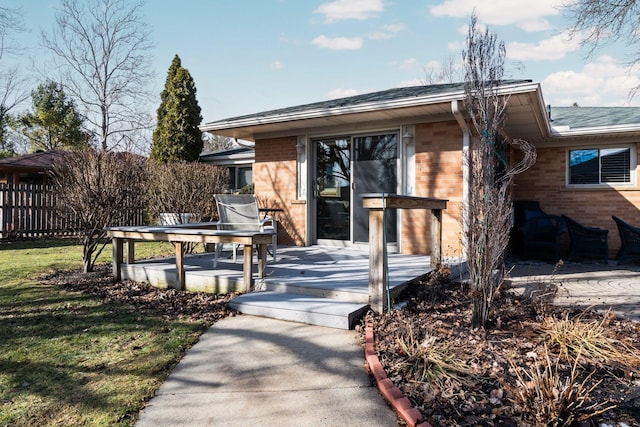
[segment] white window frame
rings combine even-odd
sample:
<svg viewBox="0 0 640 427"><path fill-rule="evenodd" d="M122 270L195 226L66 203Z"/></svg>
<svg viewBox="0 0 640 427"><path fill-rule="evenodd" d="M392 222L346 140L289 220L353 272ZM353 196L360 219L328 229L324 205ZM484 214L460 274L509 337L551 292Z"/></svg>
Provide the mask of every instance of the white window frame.
<svg viewBox="0 0 640 427"><path fill-rule="evenodd" d="M623 187L631 187L636 185L637 150L636 148L636 144L614 144L612 145L594 145L570 147L566 149L566 186L569 188L600 188ZM622 183L605 183L601 182L593 184L571 184L570 181L571 157L571 152L579 150L598 150L598 158L600 158L600 150L611 149L622 149L624 148L628 148L630 152L630 181Z"/></svg>

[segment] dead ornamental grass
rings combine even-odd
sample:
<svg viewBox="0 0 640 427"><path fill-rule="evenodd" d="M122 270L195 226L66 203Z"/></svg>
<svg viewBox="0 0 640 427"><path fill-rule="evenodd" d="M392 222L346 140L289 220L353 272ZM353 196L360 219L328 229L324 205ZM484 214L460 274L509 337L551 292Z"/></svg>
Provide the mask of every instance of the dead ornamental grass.
<svg viewBox="0 0 640 427"><path fill-rule="evenodd" d="M529 408L528 413L534 417L535 425L546 426L569 426L585 421L616 407L610 401L600 402L594 402L591 393L600 385L601 381L591 382L595 369L580 381L581 372L579 368L580 354L578 353L568 375L566 375L560 367L559 358L553 363L548 352L541 360L537 360L531 365L525 368L517 366L512 358L508 359L516 379L516 386L511 388L511 392L519 403L525 408Z"/></svg>
<svg viewBox="0 0 640 427"><path fill-rule="evenodd" d="M574 318L569 318L568 312L559 318L552 316L546 316L541 324L536 327L547 345L560 356L570 361L577 361L578 357L601 368L624 367L632 375L637 375L640 364L640 353L635 349L621 340L611 336L609 332L608 324L614 316L610 312L606 312L600 320L594 319L585 319L582 314Z"/></svg>

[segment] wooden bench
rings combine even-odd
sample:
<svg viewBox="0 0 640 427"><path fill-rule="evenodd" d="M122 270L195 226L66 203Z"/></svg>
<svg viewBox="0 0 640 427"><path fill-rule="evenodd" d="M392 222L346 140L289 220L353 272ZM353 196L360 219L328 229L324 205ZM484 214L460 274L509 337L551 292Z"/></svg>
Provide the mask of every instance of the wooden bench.
<svg viewBox="0 0 640 427"><path fill-rule="evenodd" d="M254 244L258 246L258 276L262 278L265 274L267 244L271 243L273 233L266 231L219 230L215 228L215 223L193 223L167 226L147 226L113 227L107 229L108 235L112 240L113 248L113 276L115 280L121 280L121 266L124 261L124 243L127 242L126 264L135 263L134 246L134 240L161 241L167 241L175 244L176 258L176 270L179 289L185 290L184 249L184 244L190 242L207 244L228 243L244 245L244 253L243 276L246 293L250 291L253 286L253 279L252 275L253 263L252 249Z"/></svg>

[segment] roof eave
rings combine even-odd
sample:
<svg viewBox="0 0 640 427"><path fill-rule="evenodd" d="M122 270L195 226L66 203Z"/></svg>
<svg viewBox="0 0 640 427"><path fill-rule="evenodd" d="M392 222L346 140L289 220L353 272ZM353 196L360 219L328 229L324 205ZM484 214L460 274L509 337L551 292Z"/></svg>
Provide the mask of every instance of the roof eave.
<svg viewBox="0 0 640 427"><path fill-rule="evenodd" d="M582 136L610 135L636 133L640 134L640 124L626 124L622 125L605 126L593 127L588 127L564 130L560 128L551 128L551 136L555 138L568 138Z"/></svg>
<svg viewBox="0 0 640 427"><path fill-rule="evenodd" d="M386 109L395 109L442 103L447 103L465 98L465 90L460 90L436 95L425 95L399 99L364 103L351 106L328 108L318 108L285 114L276 114L269 116L259 116L247 117L234 120L223 120L204 124L199 128L203 131L210 132L238 128L242 128L286 122L321 118L342 115L364 113ZM499 87L498 95L506 95L531 91L538 91L539 83L518 83Z"/></svg>
<svg viewBox="0 0 640 427"><path fill-rule="evenodd" d="M255 159L255 152L251 151L246 153L237 154L221 156L209 156L205 155L201 156L201 161L209 163L213 163L223 165L228 165L249 163L253 163Z"/></svg>

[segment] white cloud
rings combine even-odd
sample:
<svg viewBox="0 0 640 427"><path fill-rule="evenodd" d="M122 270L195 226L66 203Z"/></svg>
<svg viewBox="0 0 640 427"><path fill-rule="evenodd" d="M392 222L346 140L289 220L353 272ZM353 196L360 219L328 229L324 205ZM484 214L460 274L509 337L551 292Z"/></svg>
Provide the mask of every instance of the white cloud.
<svg viewBox="0 0 640 427"><path fill-rule="evenodd" d="M285 68L284 64L277 60L275 61L269 65L269 68L276 70L282 69Z"/></svg>
<svg viewBox="0 0 640 427"><path fill-rule="evenodd" d="M446 0L439 4L429 8L431 14L438 17L469 18L474 9L479 21L491 25L515 25L524 30L529 32L546 30L551 28L550 22L545 18L560 15L559 7L563 0L538 0L534 1L514 0Z"/></svg>
<svg viewBox="0 0 640 427"><path fill-rule="evenodd" d="M400 32L405 29L405 24L391 24L389 25L384 25L381 30L379 30L373 33L367 34L367 38L375 40L384 40L392 38L396 33Z"/></svg>
<svg viewBox="0 0 640 427"><path fill-rule="evenodd" d="M301 46L305 44L304 40L292 38L281 32L279 39L281 42L287 44L297 46Z"/></svg>
<svg viewBox="0 0 640 427"><path fill-rule="evenodd" d="M629 103L629 92L640 84L640 76L636 73L630 72L628 68L619 64L612 58L608 56L599 57L595 62L587 64L579 71L561 71L550 74L541 82L543 94L546 102L554 106L570 106L575 102L581 106L611 106L640 105L640 100L636 99Z"/></svg>
<svg viewBox="0 0 640 427"><path fill-rule="evenodd" d="M318 47L323 49L340 50L356 50L362 48L363 44L363 39L360 37L338 37L332 38L322 35L321 35L312 40L312 44Z"/></svg>
<svg viewBox="0 0 640 427"><path fill-rule="evenodd" d="M369 92L368 90L346 89L337 88L332 90L324 95L329 99L335 99L353 96Z"/></svg>
<svg viewBox="0 0 640 427"><path fill-rule="evenodd" d="M420 86L425 84L426 83L422 80L417 78L414 79L406 80L401 81L397 86L398 87L403 87Z"/></svg>
<svg viewBox="0 0 640 427"><path fill-rule="evenodd" d="M528 61L558 60L565 57L566 54L580 49L580 45L579 40L570 38L566 32L541 41L537 43L526 43L514 42L506 44L507 55L511 60Z"/></svg>
<svg viewBox="0 0 640 427"><path fill-rule="evenodd" d="M463 41L455 41L447 43L447 47L448 51L455 52L459 53L466 49L467 47L466 43Z"/></svg>
<svg viewBox="0 0 640 427"><path fill-rule="evenodd" d="M383 26L384 30L389 31L387 32L395 33L403 31L406 27L406 25L401 23L397 23L395 24L388 24Z"/></svg>
<svg viewBox="0 0 640 427"><path fill-rule="evenodd" d="M330 2L321 4L314 12L325 16L325 23L332 23L337 21L350 19L365 20L384 10L383 0L335 0Z"/></svg>
<svg viewBox="0 0 640 427"><path fill-rule="evenodd" d="M408 58L400 62L392 62L392 65L397 66L398 69L403 70L410 70L416 67L418 63L418 61L416 58L412 57L413 58Z"/></svg>

